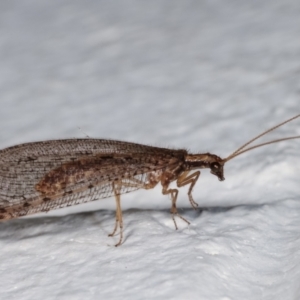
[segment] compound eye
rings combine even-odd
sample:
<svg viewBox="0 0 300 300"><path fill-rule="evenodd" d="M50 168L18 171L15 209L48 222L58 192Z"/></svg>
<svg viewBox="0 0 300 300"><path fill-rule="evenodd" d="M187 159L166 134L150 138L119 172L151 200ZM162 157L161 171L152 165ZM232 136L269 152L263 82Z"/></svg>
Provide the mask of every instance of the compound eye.
<svg viewBox="0 0 300 300"><path fill-rule="evenodd" d="M218 171L220 168L220 164L217 162L215 162L211 164L210 168L214 171Z"/></svg>

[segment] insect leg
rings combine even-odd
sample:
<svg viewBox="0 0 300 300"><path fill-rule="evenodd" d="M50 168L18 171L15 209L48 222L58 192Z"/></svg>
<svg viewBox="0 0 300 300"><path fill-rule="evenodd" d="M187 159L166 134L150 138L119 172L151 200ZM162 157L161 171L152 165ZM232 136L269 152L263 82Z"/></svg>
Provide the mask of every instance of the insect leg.
<svg viewBox="0 0 300 300"><path fill-rule="evenodd" d="M198 206L198 205L193 199L192 194L192 190L194 186L199 178L200 174L200 171L197 171L189 175L188 176L189 171L185 171L178 177L177 182L177 186L180 187L190 184L190 186L188 192L189 201L190 201L192 207L196 210Z"/></svg>
<svg viewBox="0 0 300 300"><path fill-rule="evenodd" d="M148 178L149 182L146 183L136 178L129 178L131 179L117 181L112 183L113 190L115 195L116 203L116 219L115 226L113 232L108 236L114 236L119 226L120 230L120 239L118 243L114 246L118 246L122 244L123 236L123 226L122 211L120 201L120 196L122 189L127 187L130 188L140 188L149 189L153 188L157 185L158 181L153 180L152 178Z"/></svg>
<svg viewBox="0 0 300 300"><path fill-rule="evenodd" d="M171 210L172 217L175 227L176 231L178 228L178 227L174 216L176 215L177 216L187 223L189 226L190 224L190 222L188 221L178 213L176 205L176 202L178 194L178 189L168 189L168 187L169 183L163 185L162 194L165 195L170 194L171 196L172 203Z"/></svg>
<svg viewBox="0 0 300 300"><path fill-rule="evenodd" d="M116 219L115 226L113 232L108 236L114 236L116 232L118 227L120 228L120 237L119 242L115 245L116 247L122 244L123 236L123 228L122 211L120 201L120 190L121 186L117 183L114 183L112 184L115 196L116 202Z"/></svg>

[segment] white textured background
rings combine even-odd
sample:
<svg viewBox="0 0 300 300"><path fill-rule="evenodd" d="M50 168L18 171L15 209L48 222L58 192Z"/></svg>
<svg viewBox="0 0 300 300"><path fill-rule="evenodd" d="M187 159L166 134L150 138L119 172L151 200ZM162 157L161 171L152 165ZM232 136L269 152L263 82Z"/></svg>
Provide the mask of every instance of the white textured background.
<svg viewBox="0 0 300 300"><path fill-rule="evenodd" d="M300 4L299 0L259 1L177 1L157 0L153 1L0 0L0 148L29 141L84 136L118 139L153 145L187 148L194 152L211 152L224 157L258 133L300 112ZM0 299L201 299L205 300L262 299L300 299L300 141L291 141L262 148L230 161L225 167L226 181L220 182L205 169L194 191L194 198L204 209L202 213L192 211L186 196L186 188L181 189L178 204L181 213L192 222L189 228L182 222L178 222L181 230L175 231L169 212L170 200L161 194L159 187L149 191L139 191L123 196L125 243L119 249L113 246L119 239L106 237L114 225L114 198L44 215L40 218L24 218L0 224ZM300 134L300 119L265 137L269 139Z"/></svg>

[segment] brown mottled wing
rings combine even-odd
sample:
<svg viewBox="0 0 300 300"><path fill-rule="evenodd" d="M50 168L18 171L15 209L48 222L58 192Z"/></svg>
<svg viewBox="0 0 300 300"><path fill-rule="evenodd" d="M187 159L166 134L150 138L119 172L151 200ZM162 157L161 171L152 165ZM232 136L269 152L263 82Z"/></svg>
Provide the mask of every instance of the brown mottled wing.
<svg viewBox="0 0 300 300"><path fill-rule="evenodd" d="M118 192L123 194L143 187L147 180L147 173L162 170L168 166L181 161L186 151L182 150L173 150L119 141L90 139L71 139L69 140L57 140L29 143L7 148L0 151L0 213L4 213L3 219L8 219L28 214L55 209L108 197L114 194L112 183L121 180L122 185Z"/></svg>

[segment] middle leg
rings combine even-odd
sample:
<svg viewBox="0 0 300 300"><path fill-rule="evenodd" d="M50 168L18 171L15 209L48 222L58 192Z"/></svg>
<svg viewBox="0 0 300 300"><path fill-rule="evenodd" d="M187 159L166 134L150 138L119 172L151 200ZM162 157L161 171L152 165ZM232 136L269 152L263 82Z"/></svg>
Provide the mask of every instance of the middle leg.
<svg viewBox="0 0 300 300"><path fill-rule="evenodd" d="M177 182L177 186L180 187L190 184L190 186L188 192L189 201L190 201L192 207L196 210L198 206L198 205L193 199L192 194L192 190L194 186L199 178L200 174L200 171L197 171L189 175L189 171L185 171L178 177Z"/></svg>
<svg viewBox="0 0 300 300"><path fill-rule="evenodd" d="M174 223L176 231L178 229L177 222L176 224L175 216L177 216L187 223L189 226L190 224L190 222L188 221L178 213L177 209L176 204L178 193L178 189L168 189L168 185L170 184L165 184L164 186L163 184L162 194L165 195L170 194L171 196L172 205L171 208L172 219Z"/></svg>

